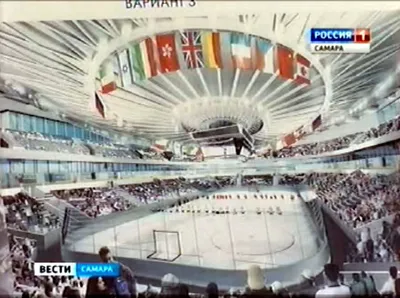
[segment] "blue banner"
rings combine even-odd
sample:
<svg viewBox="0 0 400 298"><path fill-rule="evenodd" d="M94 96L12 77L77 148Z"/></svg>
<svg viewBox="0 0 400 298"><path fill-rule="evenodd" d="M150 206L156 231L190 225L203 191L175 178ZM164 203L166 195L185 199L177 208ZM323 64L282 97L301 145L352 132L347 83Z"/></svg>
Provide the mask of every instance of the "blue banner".
<svg viewBox="0 0 400 298"><path fill-rule="evenodd" d="M76 266L76 276L78 277L87 278L96 276L101 277L116 277L120 276L120 264L116 263L77 263Z"/></svg>
<svg viewBox="0 0 400 298"><path fill-rule="evenodd" d="M310 42L313 43L352 43L356 40L355 39L354 35L355 31L354 29L320 28L314 28L310 30Z"/></svg>

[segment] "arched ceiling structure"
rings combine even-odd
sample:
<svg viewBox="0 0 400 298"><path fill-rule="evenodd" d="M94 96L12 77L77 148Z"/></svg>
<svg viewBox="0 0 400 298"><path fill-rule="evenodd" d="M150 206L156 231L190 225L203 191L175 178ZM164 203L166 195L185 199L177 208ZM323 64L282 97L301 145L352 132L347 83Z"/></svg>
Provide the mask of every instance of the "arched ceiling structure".
<svg viewBox="0 0 400 298"><path fill-rule="evenodd" d="M350 108L365 98L373 98L376 87L395 71L400 45L400 11L337 12L313 11L306 13L263 12L252 14L200 14L194 17L128 18L52 21L14 22L0 23L0 77L5 81L18 83L36 91L41 105L98 126L159 139L189 141L188 130L207 128L217 121L231 121L249 128L262 124L252 132L260 144L290 132L302 125L307 125L322 112L327 119L347 114ZM178 71L155 76L146 80L121 87L114 92L102 96L107 110L107 115L105 119L95 112L93 101L99 69L111 56L150 36L169 33L179 34L187 30L217 30L227 32L242 32L282 44L307 58L312 64L310 85L296 84L291 80L283 80L275 73L269 74L254 70L197 68L193 69L182 68ZM371 28L373 41L370 54L333 54L317 55L308 53L304 37L307 30L314 27L326 27Z"/></svg>

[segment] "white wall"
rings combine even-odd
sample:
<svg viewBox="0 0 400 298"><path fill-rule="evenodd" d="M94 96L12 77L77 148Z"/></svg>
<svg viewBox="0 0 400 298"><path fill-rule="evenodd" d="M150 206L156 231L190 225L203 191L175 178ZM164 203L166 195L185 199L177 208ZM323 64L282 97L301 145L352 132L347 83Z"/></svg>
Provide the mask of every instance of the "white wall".
<svg viewBox="0 0 400 298"><path fill-rule="evenodd" d="M0 189L0 196L13 196L19 193L23 189L19 188L10 188L8 189Z"/></svg>
<svg viewBox="0 0 400 298"><path fill-rule="evenodd" d="M361 119L357 121L346 123L339 126L334 125L328 130L322 132L318 132L306 137L297 143L295 144L297 145L315 142L320 142L325 141L350 134L357 133L357 132L366 131L371 128L379 125L378 118L376 113L372 113L366 115Z"/></svg>

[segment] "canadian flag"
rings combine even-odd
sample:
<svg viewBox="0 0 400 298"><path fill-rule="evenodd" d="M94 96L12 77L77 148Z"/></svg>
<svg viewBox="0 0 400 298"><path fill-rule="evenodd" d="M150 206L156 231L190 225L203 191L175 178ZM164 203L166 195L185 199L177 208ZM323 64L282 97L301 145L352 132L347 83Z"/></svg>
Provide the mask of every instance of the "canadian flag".
<svg viewBox="0 0 400 298"><path fill-rule="evenodd" d="M305 84L309 85L310 83L310 71L311 63L305 58L299 54L296 54L296 60L295 58L296 66L296 70L295 81L300 84Z"/></svg>

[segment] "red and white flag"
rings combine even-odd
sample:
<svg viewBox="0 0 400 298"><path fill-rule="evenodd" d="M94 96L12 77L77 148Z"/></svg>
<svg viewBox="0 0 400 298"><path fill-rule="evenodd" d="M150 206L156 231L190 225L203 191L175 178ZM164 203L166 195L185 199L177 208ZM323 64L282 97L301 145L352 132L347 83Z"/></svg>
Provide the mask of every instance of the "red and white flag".
<svg viewBox="0 0 400 298"><path fill-rule="evenodd" d="M309 85L310 83L310 69L311 65L310 61L309 61L301 55L300 54L296 54L296 60L295 58L296 66L296 70L295 81L299 84L304 84Z"/></svg>
<svg viewBox="0 0 400 298"><path fill-rule="evenodd" d="M174 72L180 69L178 58L176 46L175 41L175 34L168 34L166 35L160 35L156 36L157 48L159 53L160 71L162 73Z"/></svg>

